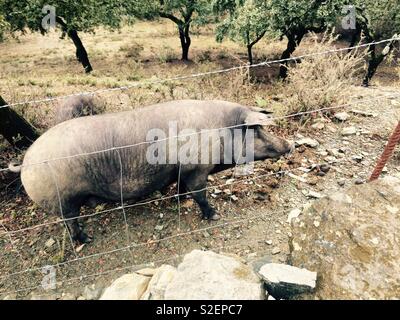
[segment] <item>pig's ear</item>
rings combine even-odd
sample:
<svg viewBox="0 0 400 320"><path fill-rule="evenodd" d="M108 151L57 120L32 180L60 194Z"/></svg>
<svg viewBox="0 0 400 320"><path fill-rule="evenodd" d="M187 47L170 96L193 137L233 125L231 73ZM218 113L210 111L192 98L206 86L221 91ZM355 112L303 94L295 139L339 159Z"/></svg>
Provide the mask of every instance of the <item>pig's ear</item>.
<svg viewBox="0 0 400 320"><path fill-rule="evenodd" d="M274 112L263 108L257 107L251 106L253 107L249 107L250 110L255 112L267 114L271 114Z"/></svg>
<svg viewBox="0 0 400 320"><path fill-rule="evenodd" d="M249 112L246 117L245 120L245 124L249 126L255 126L257 125L262 126L276 126L276 124L270 116L266 114L258 112Z"/></svg>

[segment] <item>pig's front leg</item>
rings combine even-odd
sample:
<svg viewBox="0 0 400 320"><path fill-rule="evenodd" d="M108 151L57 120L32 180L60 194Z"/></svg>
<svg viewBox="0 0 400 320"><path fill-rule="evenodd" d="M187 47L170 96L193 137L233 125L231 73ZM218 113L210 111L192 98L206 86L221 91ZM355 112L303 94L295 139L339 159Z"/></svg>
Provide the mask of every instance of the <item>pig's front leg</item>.
<svg viewBox="0 0 400 320"><path fill-rule="evenodd" d="M216 212L214 208L209 205L206 195L206 191L208 172L204 173L192 172L191 174L182 177L182 181L185 185L186 190L191 193L192 198L196 201L200 208L202 212L202 218L208 220L219 220L220 216Z"/></svg>

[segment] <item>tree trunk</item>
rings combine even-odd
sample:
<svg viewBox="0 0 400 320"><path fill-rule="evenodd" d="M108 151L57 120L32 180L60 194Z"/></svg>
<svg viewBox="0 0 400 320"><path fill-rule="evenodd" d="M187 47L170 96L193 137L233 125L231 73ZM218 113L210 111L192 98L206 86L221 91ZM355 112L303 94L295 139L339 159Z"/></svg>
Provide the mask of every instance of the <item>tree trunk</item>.
<svg viewBox="0 0 400 320"><path fill-rule="evenodd" d="M390 41L378 56L376 54L376 45L370 45L369 50L369 55L370 55L368 63L368 69L363 81L363 86L368 87L370 81L375 74L379 66L384 60L391 52L393 50L395 41Z"/></svg>
<svg viewBox="0 0 400 320"><path fill-rule="evenodd" d="M250 42L250 36L248 32L247 33L247 42L248 58L250 65L253 65L254 62L252 49L254 45L255 45L263 38L266 33L266 31L263 31L262 33L258 35L256 39L252 42Z"/></svg>
<svg viewBox="0 0 400 320"><path fill-rule="evenodd" d="M253 58L252 49L252 45L250 44L251 45L247 45L248 56L248 60L250 65L253 65Z"/></svg>
<svg viewBox="0 0 400 320"><path fill-rule="evenodd" d="M0 95L0 134L12 145L20 149L28 148L39 136L35 129L22 117L17 113L9 107L5 107L1 108L1 106L7 105L7 104Z"/></svg>
<svg viewBox="0 0 400 320"><path fill-rule="evenodd" d="M72 30L68 31L68 33L69 38L70 37L74 44L76 48L76 54L77 60L81 63L84 68L86 73L90 73L93 69L89 60L89 58L86 50L76 30Z"/></svg>
<svg viewBox="0 0 400 320"><path fill-rule="evenodd" d="M305 34L305 32L301 31L297 33L293 35L294 34L289 34L287 35L288 41L287 47L285 51L281 54L281 59L286 59L290 58L293 52L294 52L301 42ZM284 61L281 65L279 74L280 78L285 79L286 79L288 71L287 64L288 66L288 61Z"/></svg>
<svg viewBox="0 0 400 320"><path fill-rule="evenodd" d="M62 31L66 33L68 36L73 42L76 48L76 54L77 60L81 63L84 68L86 73L90 73L93 69L90 62L87 51L86 50L76 30L69 30L67 24L60 17L56 17L56 20L58 24L60 24Z"/></svg>
<svg viewBox="0 0 400 320"><path fill-rule="evenodd" d="M179 32L182 50L182 60L184 61L188 61L189 59L189 51L191 43L190 32L190 24L186 24L185 26L179 26Z"/></svg>

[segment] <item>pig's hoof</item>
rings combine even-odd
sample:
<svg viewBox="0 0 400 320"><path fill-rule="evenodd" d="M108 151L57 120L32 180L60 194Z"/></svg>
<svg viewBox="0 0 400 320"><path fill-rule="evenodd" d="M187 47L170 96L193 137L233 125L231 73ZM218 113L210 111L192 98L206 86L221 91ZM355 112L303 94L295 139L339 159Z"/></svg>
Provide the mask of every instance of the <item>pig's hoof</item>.
<svg viewBox="0 0 400 320"><path fill-rule="evenodd" d="M76 236L76 241L80 244L87 244L92 242L93 240L93 238L88 236L86 233L82 232L81 231L77 237Z"/></svg>
<svg viewBox="0 0 400 320"><path fill-rule="evenodd" d="M208 219L211 221L217 221L221 219L221 216L215 213L216 214L214 214Z"/></svg>

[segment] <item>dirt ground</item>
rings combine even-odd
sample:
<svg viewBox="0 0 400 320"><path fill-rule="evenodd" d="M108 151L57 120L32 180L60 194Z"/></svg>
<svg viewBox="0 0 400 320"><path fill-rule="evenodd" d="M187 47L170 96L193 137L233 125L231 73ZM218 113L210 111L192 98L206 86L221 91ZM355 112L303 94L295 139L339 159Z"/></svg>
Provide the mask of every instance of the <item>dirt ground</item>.
<svg viewBox="0 0 400 320"><path fill-rule="evenodd" d="M290 211L297 208L301 209L316 198L367 180L393 129L400 117L400 99L383 98L368 102L364 100L399 92L395 84L392 70L389 65L382 67L372 88L353 87L349 102L356 103L344 110L350 115L349 119L342 122L316 115L312 121L314 125L301 127L294 125L284 129L277 129L277 134L295 140L309 136L319 142L318 148L299 146L290 158L273 161L269 160L257 163L253 175L237 177L231 169L209 178L209 187L211 203L223 218L216 222L201 221L198 206L189 198L179 204L176 198L158 199L176 194L176 187L172 185L166 194L154 194L151 203L126 209L127 226L122 210L116 210L119 204L100 205L95 209L85 208L81 214L91 216L83 219L86 231L95 238L93 243L80 247L72 246L64 225L57 218L35 206L20 187L18 175L8 172L0 172L0 297L11 296L28 299L32 294L60 298L63 293L72 293L77 297L82 295L85 285L95 284L102 287L121 274L146 265L177 264L183 255L197 248L237 254L248 261L266 258L276 262L286 262L289 250L290 225L287 220ZM30 58L21 56L21 52L14 54L21 59L26 59L26 69L17 75L24 63L14 64L12 55L0 63L9 66L2 71L2 87L8 86L13 94L5 96L6 100L16 101L39 96L47 89L54 94L63 94L92 87L102 87L109 81L121 84L126 81L133 64L122 66L118 77L105 64L96 63L99 58L110 59L111 49L105 44L97 46L100 57L94 56L95 64L99 67L96 75L85 78L88 83L83 83L79 68L72 60L68 62L73 68L63 77L55 59L67 48L55 49L54 43L47 44L54 53L38 59L53 59L57 71L53 73L49 70L28 75L26 70L32 70L40 53L35 51L44 43L32 45L32 39L20 38L33 47ZM49 291L42 290L43 270L44 265L53 265L56 271L57 289ZM1 144L0 168L4 168L18 156L8 145ZM398 149L388 164L384 174L399 174L400 153ZM202 47L193 47L193 53L203 52L209 47L216 51L216 44L210 44L210 36L204 32L197 36L204 39ZM116 33L107 36L122 47L126 37ZM347 137L341 134L344 127L356 126L356 134ZM145 49L144 64L154 62L154 54ZM148 38L145 26L139 25L137 37ZM146 67L140 66L142 76L146 78L155 69ZM234 63L231 57L218 61L221 66ZM238 48L228 42L226 52L237 52ZM354 113L354 109L371 112L371 116ZM164 35L176 40L169 26ZM90 48L96 44L96 35L88 40ZM143 99L133 99L137 105L147 101ZM244 95L234 100L239 102L248 98ZM177 63L173 73L183 66ZM47 60L43 62L44 68L50 67ZM163 62L161 74L167 71ZM283 174L281 170L290 170Z"/></svg>

